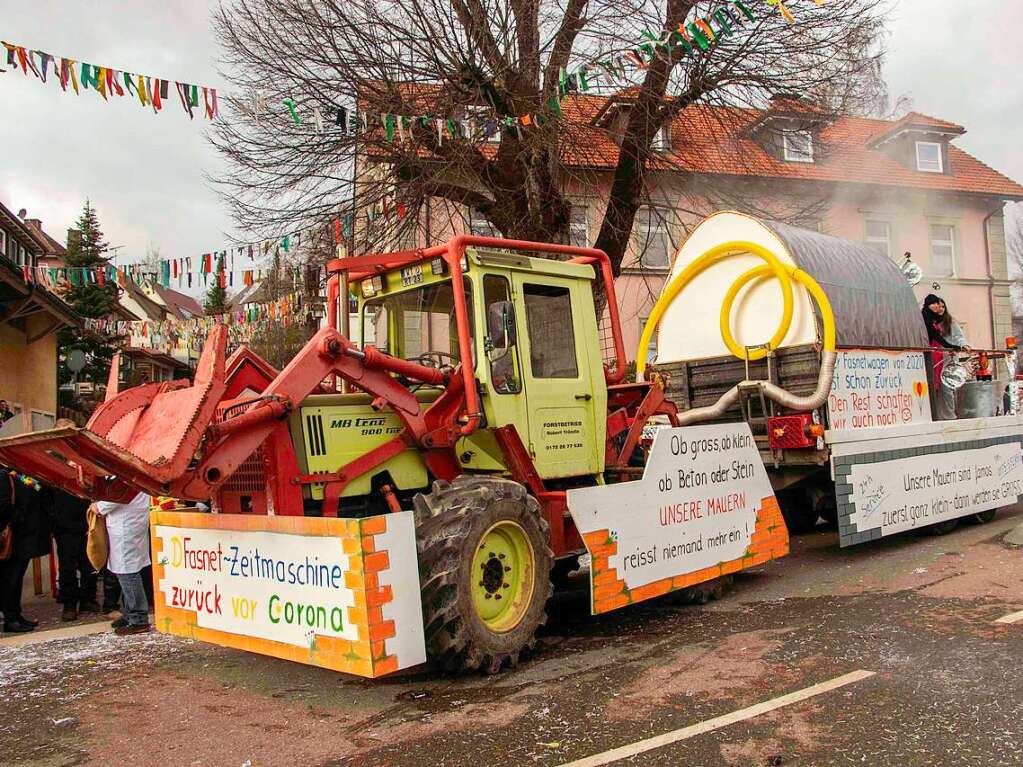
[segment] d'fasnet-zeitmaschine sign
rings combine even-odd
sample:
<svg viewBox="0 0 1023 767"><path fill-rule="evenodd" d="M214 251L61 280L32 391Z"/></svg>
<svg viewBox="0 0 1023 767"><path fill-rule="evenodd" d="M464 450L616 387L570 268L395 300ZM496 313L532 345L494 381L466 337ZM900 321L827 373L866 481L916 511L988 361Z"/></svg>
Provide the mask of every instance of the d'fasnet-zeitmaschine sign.
<svg viewBox="0 0 1023 767"><path fill-rule="evenodd" d="M601 613L754 566L788 553L788 535L752 433L746 423L658 429L642 480L568 491L568 507L591 556L591 604L593 613Z"/></svg>
<svg viewBox="0 0 1023 767"><path fill-rule="evenodd" d="M157 629L165 632L372 678L426 661L414 529L411 511L359 519L223 515L154 511L152 521Z"/></svg>

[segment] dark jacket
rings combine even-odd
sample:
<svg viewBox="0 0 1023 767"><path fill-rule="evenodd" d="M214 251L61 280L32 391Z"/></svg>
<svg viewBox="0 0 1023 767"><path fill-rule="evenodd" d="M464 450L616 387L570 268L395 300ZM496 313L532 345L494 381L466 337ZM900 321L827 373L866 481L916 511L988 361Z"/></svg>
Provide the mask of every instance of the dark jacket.
<svg viewBox="0 0 1023 767"><path fill-rule="evenodd" d="M0 485L4 485L2 493L8 495L13 487L14 500L9 515L13 539L12 559L30 559L50 553L50 527L44 505L44 493L24 484L17 478L4 471L0 476Z"/></svg>
<svg viewBox="0 0 1023 767"><path fill-rule="evenodd" d="M13 483L8 477L8 473L5 467L0 466L0 530L2 530L12 523L14 514L14 506Z"/></svg>
<svg viewBox="0 0 1023 767"><path fill-rule="evenodd" d="M925 297L922 308L922 315L928 334L928 340L931 345L936 345L953 350L962 350L962 347L953 344L946 340L945 336L946 330L951 324L951 319L947 314L940 316L931 311L929 306L934 303L944 303L943 299L933 294L929 294Z"/></svg>
<svg viewBox="0 0 1023 767"><path fill-rule="evenodd" d="M87 531L87 525L86 512L89 505L89 501L75 496L63 490L55 488L45 488L43 502L48 507L53 534L58 536L65 534L78 534L85 535Z"/></svg>

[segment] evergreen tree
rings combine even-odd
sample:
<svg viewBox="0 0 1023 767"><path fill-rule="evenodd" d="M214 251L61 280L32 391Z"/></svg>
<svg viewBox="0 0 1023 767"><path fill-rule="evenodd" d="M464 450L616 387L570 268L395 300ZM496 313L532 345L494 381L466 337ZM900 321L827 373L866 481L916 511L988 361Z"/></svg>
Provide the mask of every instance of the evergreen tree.
<svg viewBox="0 0 1023 767"><path fill-rule="evenodd" d="M77 233L68 235L66 262L69 270L69 285L62 297L83 317L97 319L111 316L118 306L118 291L116 283L103 276L102 285L97 270L108 265L106 255L107 247L95 209L87 199L77 223ZM80 380L102 383L106 382L117 338L84 332L74 329L63 329L59 337L61 361L60 379L63 384L72 379L63 361L70 350L79 349L86 353L86 366L79 375Z"/></svg>
<svg viewBox="0 0 1023 767"><path fill-rule="evenodd" d="M217 315L222 314L228 311L227 292L221 281L225 268L225 262L224 255L222 254L218 257L213 283L208 289L205 300L204 308L207 315Z"/></svg>

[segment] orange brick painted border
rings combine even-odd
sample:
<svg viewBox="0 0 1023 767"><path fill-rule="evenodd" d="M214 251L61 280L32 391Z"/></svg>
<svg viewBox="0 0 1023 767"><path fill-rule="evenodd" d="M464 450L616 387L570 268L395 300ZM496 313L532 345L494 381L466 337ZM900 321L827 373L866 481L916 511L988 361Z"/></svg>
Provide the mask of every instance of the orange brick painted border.
<svg viewBox="0 0 1023 767"><path fill-rule="evenodd" d="M366 677L378 677L398 670L398 658L387 651L387 640L395 636L395 621L383 619L383 606L394 599L390 586L379 587L379 574L389 568L388 552L377 547L376 538L387 531L386 515L364 519L335 519L304 517L223 515L183 512L153 511L151 519L156 627L161 632ZM335 537L349 559L349 569L345 574L345 585L354 592L355 604L347 608L349 623L357 627L359 639L349 640L317 634L310 648L197 626L196 612L168 606L159 585L165 573L161 560L162 540L155 533L157 524L161 526L254 532L271 532L309 536Z"/></svg>
<svg viewBox="0 0 1023 767"><path fill-rule="evenodd" d="M617 553L617 543L606 529L588 533L583 536L591 558L591 608L593 614L603 613L631 604L663 595L667 593L759 565L789 553L789 536L776 498L772 496L762 499L750 545L743 557L690 573L656 581L630 590L609 563L611 556Z"/></svg>

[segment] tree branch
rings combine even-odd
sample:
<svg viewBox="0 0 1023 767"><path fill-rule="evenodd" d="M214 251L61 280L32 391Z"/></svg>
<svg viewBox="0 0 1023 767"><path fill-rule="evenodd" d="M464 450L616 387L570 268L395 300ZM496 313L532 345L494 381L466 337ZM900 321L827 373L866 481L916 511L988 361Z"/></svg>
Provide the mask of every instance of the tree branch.
<svg viewBox="0 0 1023 767"><path fill-rule="evenodd" d="M502 76L509 67L508 61L501 51L488 26L488 15L480 0L451 0L452 5L463 28L475 45L479 48L496 79Z"/></svg>

